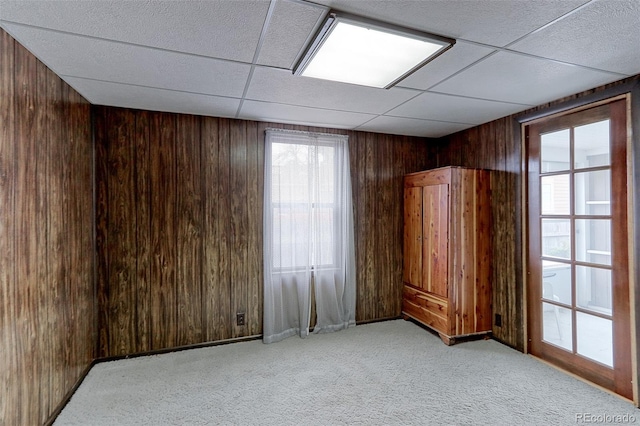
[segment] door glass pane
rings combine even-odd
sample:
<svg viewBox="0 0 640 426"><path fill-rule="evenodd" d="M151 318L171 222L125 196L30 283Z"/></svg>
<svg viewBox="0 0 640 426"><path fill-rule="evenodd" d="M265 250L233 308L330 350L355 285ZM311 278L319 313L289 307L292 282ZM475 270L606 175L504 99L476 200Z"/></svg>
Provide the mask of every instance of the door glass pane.
<svg viewBox="0 0 640 426"><path fill-rule="evenodd" d="M581 308L609 315L613 314L612 313L611 271L606 269L582 266L576 266L576 305Z"/></svg>
<svg viewBox="0 0 640 426"><path fill-rule="evenodd" d="M611 185L610 170L601 170L599 171L575 173L575 213L579 215L610 215L610 205Z"/></svg>
<svg viewBox="0 0 640 426"><path fill-rule="evenodd" d="M545 176L541 178L541 211L543 215L547 214L560 215L570 215L570 178L569 174L563 174L561 175Z"/></svg>
<svg viewBox="0 0 640 426"><path fill-rule="evenodd" d="M542 292L542 296L544 299L561 303L571 305L571 268L570 264L550 261L548 260L542 260L543 273L542 278L543 285Z"/></svg>
<svg viewBox="0 0 640 426"><path fill-rule="evenodd" d="M577 353L611 367L613 366L612 320L598 317L580 312L576 312L577 344Z"/></svg>
<svg viewBox="0 0 640 426"><path fill-rule="evenodd" d="M576 260L591 263L606 265L611 265L611 219L575 219L575 226Z"/></svg>
<svg viewBox="0 0 640 426"><path fill-rule="evenodd" d="M547 342L571 351L573 350L572 339L572 319L571 310L548 303L542 302L543 316L543 340Z"/></svg>
<svg viewBox="0 0 640 426"><path fill-rule="evenodd" d="M570 133L569 129L565 129L559 131L548 133L541 135L541 173L553 172L556 171L569 170L570 162Z"/></svg>
<svg viewBox="0 0 640 426"><path fill-rule="evenodd" d="M609 120L606 120L598 122L592 123L574 128L574 165L576 169L583 168L601 166L605 166L610 164L609 143Z"/></svg>
<svg viewBox="0 0 640 426"><path fill-rule="evenodd" d="M541 219L542 241L542 255L545 256L566 259L571 259L571 224L569 219Z"/></svg>

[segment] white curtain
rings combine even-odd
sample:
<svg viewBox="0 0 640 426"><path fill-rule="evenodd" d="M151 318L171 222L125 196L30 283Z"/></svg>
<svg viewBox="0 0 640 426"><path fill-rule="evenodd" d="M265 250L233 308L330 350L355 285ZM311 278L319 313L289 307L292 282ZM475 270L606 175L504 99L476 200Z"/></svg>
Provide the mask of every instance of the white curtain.
<svg viewBox="0 0 640 426"><path fill-rule="evenodd" d="M296 334L305 337L309 334L311 307L311 291L314 289L317 319L314 333L340 330L355 324L355 261L352 202L348 142L348 136L271 129L266 131L265 150L264 230L264 302L263 341L268 344Z"/></svg>

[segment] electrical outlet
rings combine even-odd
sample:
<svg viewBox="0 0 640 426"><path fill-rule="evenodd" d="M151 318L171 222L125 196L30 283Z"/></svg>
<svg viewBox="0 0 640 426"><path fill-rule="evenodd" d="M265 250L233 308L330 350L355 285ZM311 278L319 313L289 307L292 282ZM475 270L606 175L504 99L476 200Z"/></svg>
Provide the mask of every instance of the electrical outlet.
<svg viewBox="0 0 640 426"><path fill-rule="evenodd" d="M502 323L501 314L495 314L495 322L494 320L495 326L501 327L502 325Z"/></svg>
<svg viewBox="0 0 640 426"><path fill-rule="evenodd" d="M236 315L237 323L238 326L242 326L245 325L245 314L243 313L238 312Z"/></svg>

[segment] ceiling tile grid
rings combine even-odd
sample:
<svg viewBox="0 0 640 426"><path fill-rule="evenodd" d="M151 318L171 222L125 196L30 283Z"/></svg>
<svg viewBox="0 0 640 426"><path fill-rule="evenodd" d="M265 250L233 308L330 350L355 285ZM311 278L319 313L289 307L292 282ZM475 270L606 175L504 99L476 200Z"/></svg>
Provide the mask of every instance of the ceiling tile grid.
<svg viewBox="0 0 640 426"><path fill-rule="evenodd" d="M64 77L63 79L87 98L91 104L157 111L203 115L234 118L238 108L240 99L181 92L170 90L91 80L73 77Z"/></svg>
<svg viewBox="0 0 640 426"><path fill-rule="evenodd" d="M0 0L0 25L93 104L341 128L429 137L440 137L640 72L640 56L635 52L640 35L640 3L636 0L365 0L232 0L174 1L66 0L26 1ZM388 90L326 81L292 75L292 67L330 9L334 9L458 39L454 47Z"/></svg>
<svg viewBox="0 0 640 426"><path fill-rule="evenodd" d="M18 41L28 40L29 49L38 57L45 58L44 62L59 75L76 77L182 91L223 96L241 97L250 71L250 65L246 64L175 52L74 35L20 25L6 24L6 28L11 32Z"/></svg>
<svg viewBox="0 0 640 426"><path fill-rule="evenodd" d="M598 0L590 3L576 13L510 46L514 50L566 62L629 75L638 73L640 69L640 54L629 54L637 49L640 38L640 0Z"/></svg>
<svg viewBox="0 0 640 426"><path fill-rule="evenodd" d="M613 81L625 77L607 72L593 69L581 69L575 66L557 62L505 51L500 51L438 85L434 86L432 90L437 92L495 101L537 105Z"/></svg>

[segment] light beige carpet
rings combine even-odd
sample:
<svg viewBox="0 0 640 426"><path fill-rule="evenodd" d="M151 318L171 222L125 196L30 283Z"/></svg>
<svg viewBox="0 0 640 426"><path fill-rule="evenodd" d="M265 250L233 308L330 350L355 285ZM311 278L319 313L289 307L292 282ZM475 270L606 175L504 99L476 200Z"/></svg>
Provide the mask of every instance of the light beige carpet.
<svg viewBox="0 0 640 426"><path fill-rule="evenodd" d="M614 416L631 416L639 424L640 412L632 404L562 373L530 357L491 340L469 342L447 347L437 337L412 323L398 320L360 326L334 333L310 336L307 340L294 337L269 345L254 341L97 364L92 370L54 425L338 425L569 425L588 417L615 420Z"/></svg>

